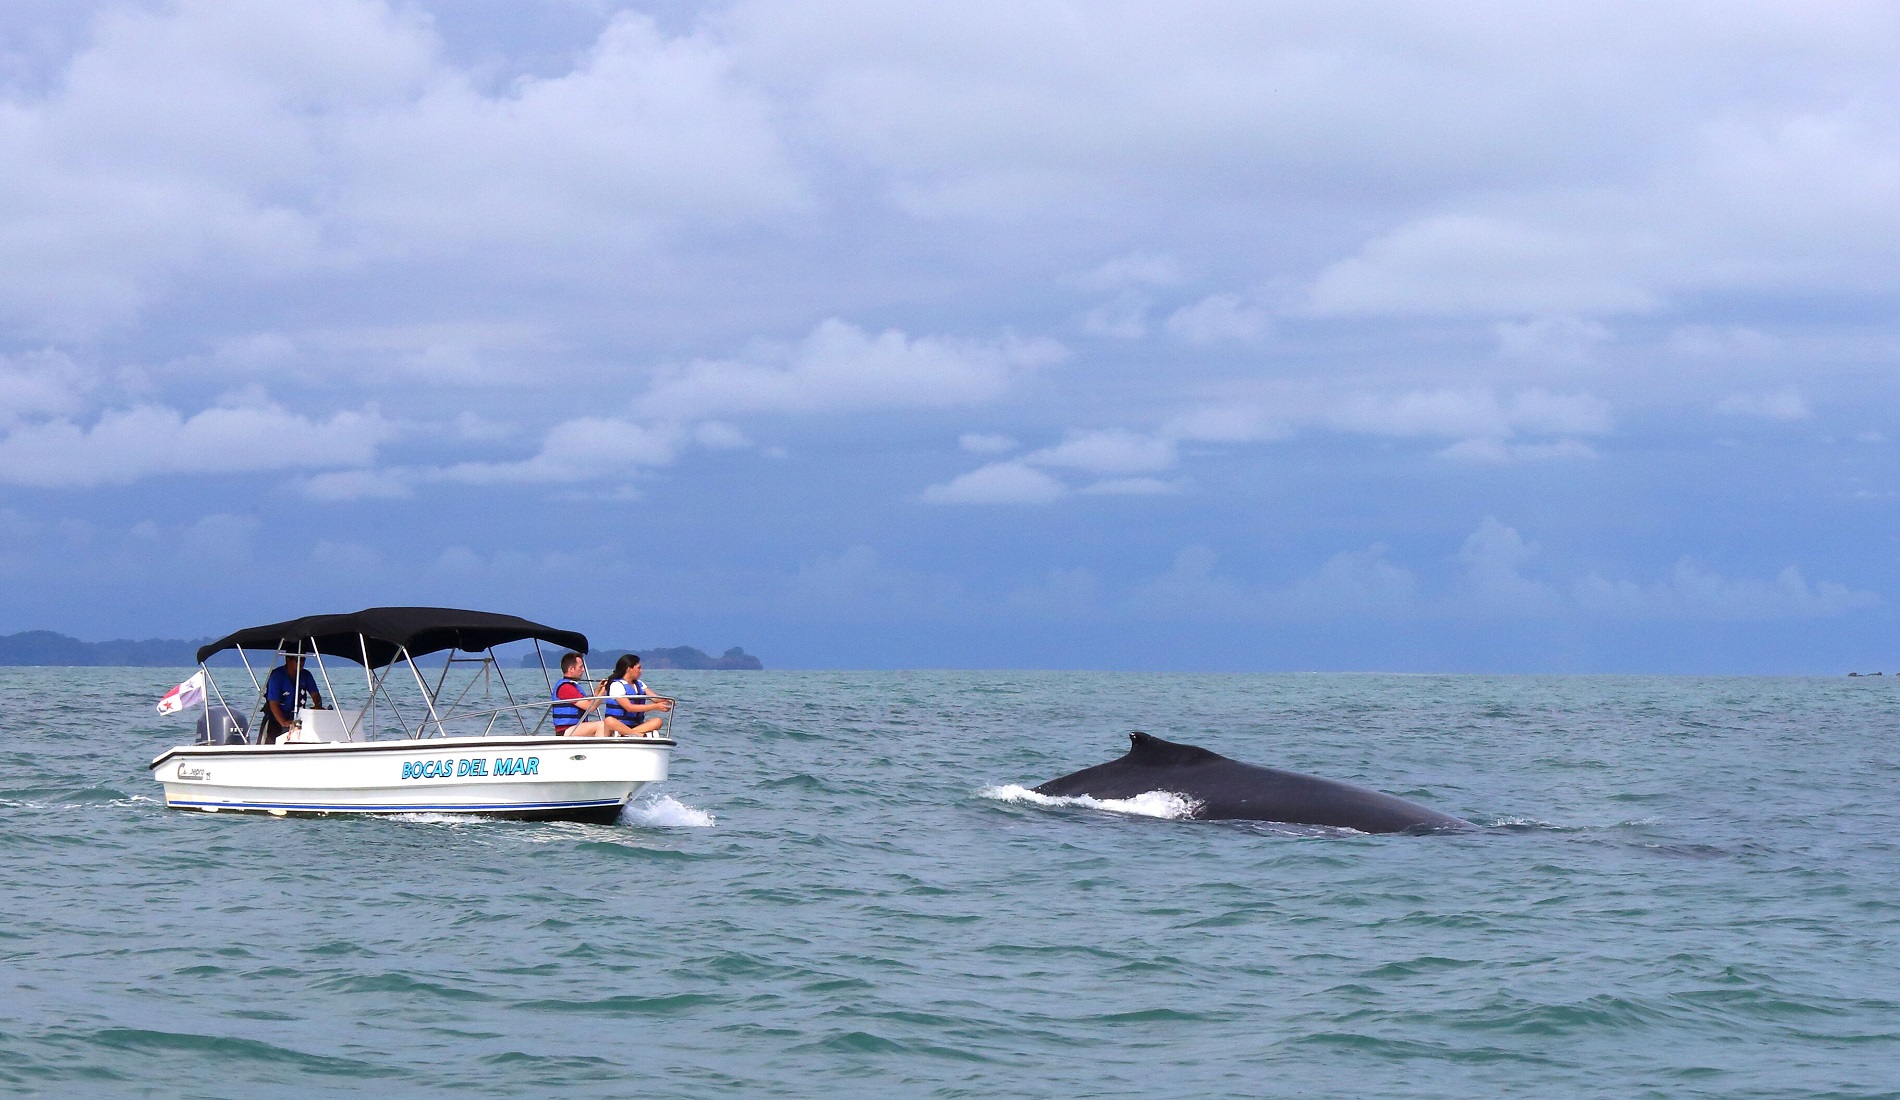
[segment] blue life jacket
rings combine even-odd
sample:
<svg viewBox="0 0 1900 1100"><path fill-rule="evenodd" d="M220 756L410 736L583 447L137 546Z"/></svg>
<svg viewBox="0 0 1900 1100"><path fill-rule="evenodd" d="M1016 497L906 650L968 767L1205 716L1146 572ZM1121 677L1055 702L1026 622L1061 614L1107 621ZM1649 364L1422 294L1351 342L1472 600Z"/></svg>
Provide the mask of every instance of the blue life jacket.
<svg viewBox="0 0 1900 1100"><path fill-rule="evenodd" d="M561 733L582 721L583 711L575 702L563 699L559 692L562 686L573 684L585 697L587 693L585 687L571 678L564 677L552 690L551 697L556 703L549 709L556 733Z"/></svg>
<svg viewBox="0 0 1900 1100"><path fill-rule="evenodd" d="M635 711L621 705L622 701L631 704L642 704L649 701L648 692L643 680L637 678L631 684L623 685L627 695L617 698L610 697L606 707L608 715L619 719L630 725L637 725L649 716L646 712Z"/></svg>

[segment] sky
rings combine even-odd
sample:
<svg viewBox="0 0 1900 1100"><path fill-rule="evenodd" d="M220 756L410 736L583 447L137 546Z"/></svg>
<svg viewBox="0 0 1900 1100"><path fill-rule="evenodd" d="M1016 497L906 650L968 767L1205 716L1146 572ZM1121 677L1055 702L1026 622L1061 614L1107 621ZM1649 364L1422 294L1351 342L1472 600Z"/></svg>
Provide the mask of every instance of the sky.
<svg viewBox="0 0 1900 1100"><path fill-rule="evenodd" d="M0 12L0 630L52 629L89 639L206 636L298 614L433 603L522 614L620 644L743 646L771 667L1763 673L1899 672L1900 9L1885 3L1440 3L670 2L421 0L12 0Z"/></svg>

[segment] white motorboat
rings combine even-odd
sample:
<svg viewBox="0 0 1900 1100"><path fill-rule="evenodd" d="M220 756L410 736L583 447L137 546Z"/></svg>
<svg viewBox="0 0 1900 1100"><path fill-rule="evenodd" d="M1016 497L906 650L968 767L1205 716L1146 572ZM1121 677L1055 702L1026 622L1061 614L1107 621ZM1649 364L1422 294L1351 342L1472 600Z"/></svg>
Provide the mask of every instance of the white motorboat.
<svg viewBox="0 0 1900 1100"><path fill-rule="evenodd" d="M528 639L585 654L586 636L506 615L442 608L376 608L350 614L316 616L242 630L198 650L205 687L196 743L172 747L150 763L170 807L213 812L242 811L277 814L469 814L541 820L612 822L640 788L666 779L672 748L671 711L661 729L647 737L554 737L549 717L555 680L544 656L534 700L523 702L508 682L493 647ZM265 725L264 686L250 657L257 651L311 659L320 677L323 707L309 706L301 691L288 735L272 744L250 734ZM235 649L255 691L253 707L233 707L205 662ZM325 657L359 665L362 679L332 679ZM413 678L414 691L395 691Z"/></svg>

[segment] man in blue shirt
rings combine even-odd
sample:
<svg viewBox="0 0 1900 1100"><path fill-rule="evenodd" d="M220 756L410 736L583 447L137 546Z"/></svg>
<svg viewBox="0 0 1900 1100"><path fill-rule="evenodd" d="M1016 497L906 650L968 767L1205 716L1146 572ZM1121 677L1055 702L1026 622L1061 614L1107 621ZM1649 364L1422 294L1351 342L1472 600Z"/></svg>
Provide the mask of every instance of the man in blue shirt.
<svg viewBox="0 0 1900 1100"><path fill-rule="evenodd" d="M265 686L265 712L261 743L274 743L293 723L298 707L298 694L304 695L307 700L305 707L311 709L322 709L323 702L311 673L302 668L302 658L296 655L286 655L284 663L270 673Z"/></svg>

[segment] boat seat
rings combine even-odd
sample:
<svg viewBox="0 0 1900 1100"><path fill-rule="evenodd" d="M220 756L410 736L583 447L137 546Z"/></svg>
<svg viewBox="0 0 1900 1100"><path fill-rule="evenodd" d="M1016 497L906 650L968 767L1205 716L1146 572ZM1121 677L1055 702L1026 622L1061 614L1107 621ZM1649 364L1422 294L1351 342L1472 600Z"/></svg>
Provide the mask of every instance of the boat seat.
<svg viewBox="0 0 1900 1100"><path fill-rule="evenodd" d="M306 709L299 713L299 728L285 739L294 743L346 742L353 740L353 734L362 717L362 711L333 709L315 710Z"/></svg>

